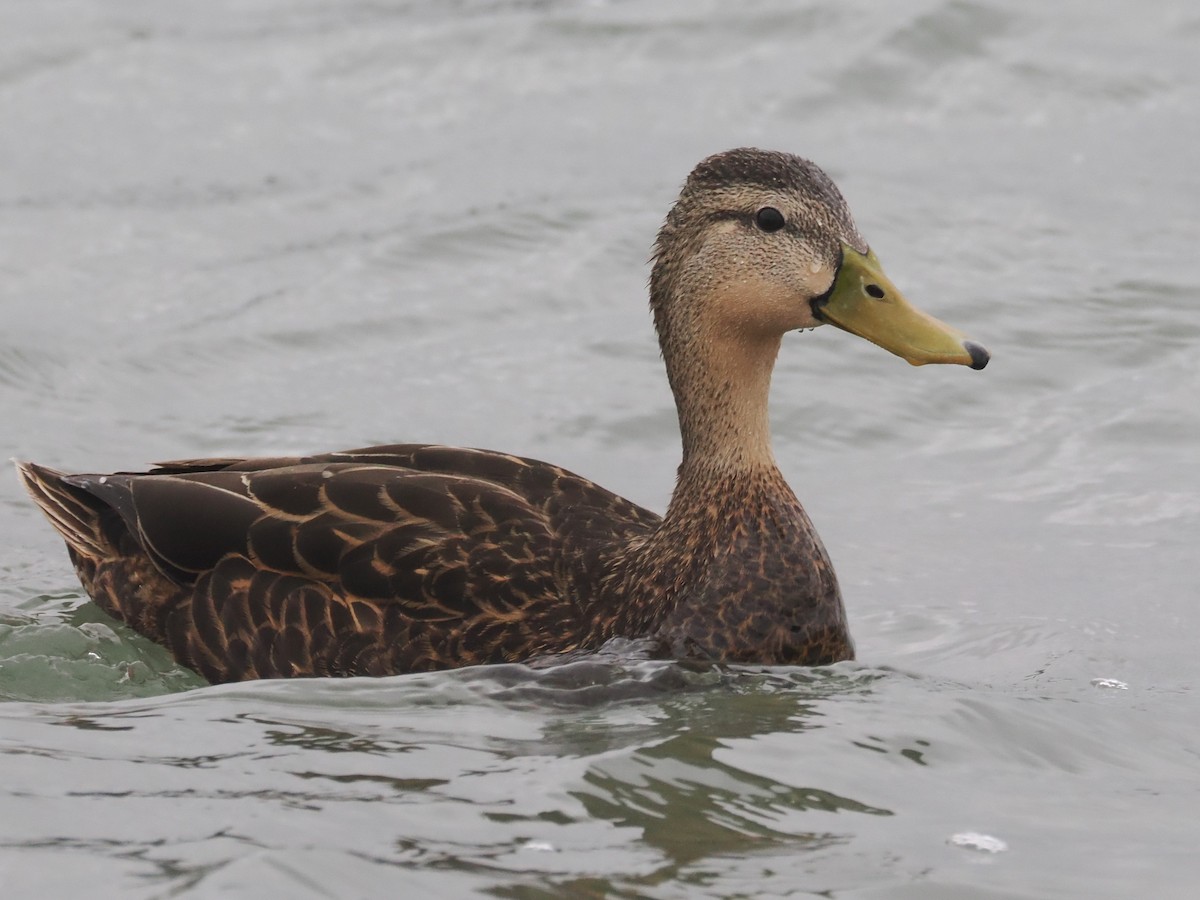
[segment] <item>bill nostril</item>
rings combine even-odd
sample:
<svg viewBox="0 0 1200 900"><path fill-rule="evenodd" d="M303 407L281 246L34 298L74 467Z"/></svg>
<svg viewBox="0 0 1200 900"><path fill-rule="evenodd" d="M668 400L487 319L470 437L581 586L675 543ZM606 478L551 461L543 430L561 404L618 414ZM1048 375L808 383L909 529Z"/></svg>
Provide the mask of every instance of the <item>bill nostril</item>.
<svg viewBox="0 0 1200 900"><path fill-rule="evenodd" d="M885 295L884 290L877 284L872 283L866 285L864 289L867 295L875 299L883 299Z"/></svg>

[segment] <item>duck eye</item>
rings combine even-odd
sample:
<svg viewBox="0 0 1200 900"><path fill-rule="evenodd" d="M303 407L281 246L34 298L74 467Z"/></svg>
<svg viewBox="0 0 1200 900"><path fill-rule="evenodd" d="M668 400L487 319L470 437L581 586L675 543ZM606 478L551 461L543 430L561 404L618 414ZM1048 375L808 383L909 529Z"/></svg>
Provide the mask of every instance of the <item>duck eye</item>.
<svg viewBox="0 0 1200 900"><path fill-rule="evenodd" d="M768 233L778 231L784 227L786 223L784 216L777 208L767 206L760 209L755 216L755 221L759 228Z"/></svg>

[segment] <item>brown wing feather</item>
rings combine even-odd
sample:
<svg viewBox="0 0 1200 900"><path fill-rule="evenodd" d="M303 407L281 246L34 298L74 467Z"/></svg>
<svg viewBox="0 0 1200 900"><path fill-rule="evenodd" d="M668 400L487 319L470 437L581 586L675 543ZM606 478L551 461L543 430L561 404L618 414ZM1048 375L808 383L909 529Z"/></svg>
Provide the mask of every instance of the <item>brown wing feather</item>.
<svg viewBox="0 0 1200 900"><path fill-rule="evenodd" d="M30 467L21 470L31 493L69 542L84 586L103 607L169 647L180 661L215 681L302 675L384 674L526 658L602 639L585 585L596 582L595 571L618 545L656 525L659 517L563 469L537 461L488 451L425 445L391 445L309 457L175 461L148 472L76 477Z"/></svg>

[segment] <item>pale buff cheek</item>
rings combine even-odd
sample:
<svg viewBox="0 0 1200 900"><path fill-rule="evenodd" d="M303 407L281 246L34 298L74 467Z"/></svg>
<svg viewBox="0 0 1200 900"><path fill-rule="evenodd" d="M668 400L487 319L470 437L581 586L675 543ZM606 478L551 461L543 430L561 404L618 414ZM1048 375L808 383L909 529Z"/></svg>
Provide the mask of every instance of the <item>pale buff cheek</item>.
<svg viewBox="0 0 1200 900"><path fill-rule="evenodd" d="M713 291L710 309L712 318L731 330L748 330L765 334L779 334L801 328L815 327L821 323L812 314L811 298L824 292L833 279L819 275L801 280L759 275L724 282Z"/></svg>
<svg viewBox="0 0 1200 900"><path fill-rule="evenodd" d="M739 222L725 221L712 226L702 247L689 261L684 271L687 290L699 304L692 309L698 316L701 329L714 328L727 333L747 331L763 334L777 334L822 324L812 316L811 299L826 292L833 282L835 271L825 262L770 252L767 246L739 240L744 227Z"/></svg>

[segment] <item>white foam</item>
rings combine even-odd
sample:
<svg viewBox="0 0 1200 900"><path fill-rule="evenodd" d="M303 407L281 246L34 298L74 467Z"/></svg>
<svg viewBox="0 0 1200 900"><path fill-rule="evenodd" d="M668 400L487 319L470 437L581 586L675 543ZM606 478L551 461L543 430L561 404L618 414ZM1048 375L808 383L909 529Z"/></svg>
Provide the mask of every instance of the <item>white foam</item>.
<svg viewBox="0 0 1200 900"><path fill-rule="evenodd" d="M1007 843L1001 839L990 835L974 832L963 832L952 835L947 842L953 845L992 854L1004 852L1008 849Z"/></svg>

